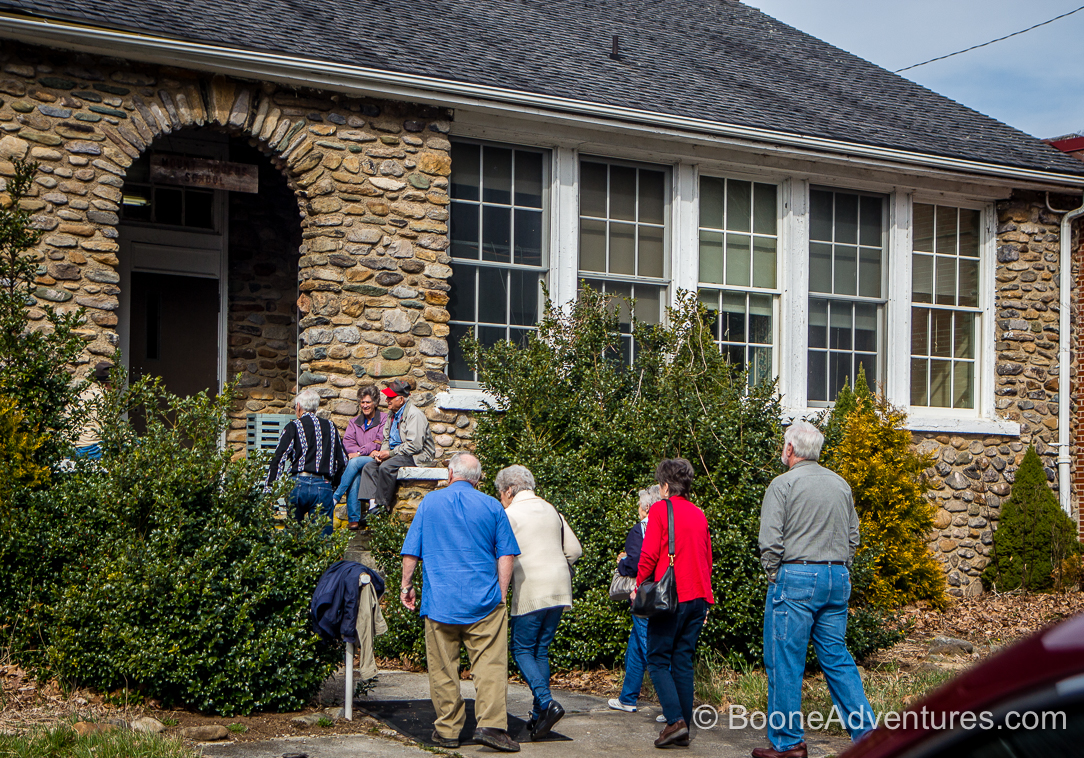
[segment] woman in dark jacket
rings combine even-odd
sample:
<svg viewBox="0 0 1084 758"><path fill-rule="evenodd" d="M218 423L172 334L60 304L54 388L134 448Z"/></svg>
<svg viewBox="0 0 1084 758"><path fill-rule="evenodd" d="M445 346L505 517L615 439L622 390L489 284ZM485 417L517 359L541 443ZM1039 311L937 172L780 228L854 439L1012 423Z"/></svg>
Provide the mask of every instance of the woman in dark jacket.
<svg viewBox="0 0 1084 758"><path fill-rule="evenodd" d="M624 680L620 697L609 699L608 704L611 709L635 713L647 664L646 655L647 619L633 615L632 620L633 624L626 651ZM637 576L638 564L648 517L648 511L651 505L660 499L660 490L658 485L639 491L639 512L640 520L631 529L626 539L625 550L618 557L618 571L621 575L633 578Z"/></svg>

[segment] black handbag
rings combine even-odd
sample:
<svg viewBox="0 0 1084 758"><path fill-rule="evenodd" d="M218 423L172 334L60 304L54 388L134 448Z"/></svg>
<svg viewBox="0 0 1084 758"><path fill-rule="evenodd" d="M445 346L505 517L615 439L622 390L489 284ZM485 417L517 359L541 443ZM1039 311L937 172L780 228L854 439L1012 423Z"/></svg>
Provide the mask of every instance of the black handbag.
<svg viewBox="0 0 1084 758"><path fill-rule="evenodd" d="M645 581L638 587L632 603L632 613L637 616L649 618L656 615L675 612L678 602L678 598L674 570L674 560L675 554L673 508L670 499L666 499L668 524L668 543L669 565L659 581Z"/></svg>

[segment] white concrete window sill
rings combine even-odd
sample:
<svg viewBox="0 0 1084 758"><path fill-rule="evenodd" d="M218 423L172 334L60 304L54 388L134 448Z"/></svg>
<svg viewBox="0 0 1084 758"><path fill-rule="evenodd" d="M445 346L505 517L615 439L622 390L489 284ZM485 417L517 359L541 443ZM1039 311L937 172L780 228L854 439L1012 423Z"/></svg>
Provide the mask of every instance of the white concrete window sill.
<svg viewBox="0 0 1084 758"><path fill-rule="evenodd" d="M437 407L443 410L458 411L476 411L489 410L497 407L497 401L492 395L480 389L453 388L446 392L438 393L436 399Z"/></svg>
<svg viewBox="0 0 1084 758"><path fill-rule="evenodd" d="M975 434L1020 437L1020 424L1014 421L976 417L935 416L911 413L904 428L910 431L925 432L940 432L954 434ZM782 420L786 425L796 419L808 419L824 412L826 408L811 408L803 410L791 408L784 411Z"/></svg>

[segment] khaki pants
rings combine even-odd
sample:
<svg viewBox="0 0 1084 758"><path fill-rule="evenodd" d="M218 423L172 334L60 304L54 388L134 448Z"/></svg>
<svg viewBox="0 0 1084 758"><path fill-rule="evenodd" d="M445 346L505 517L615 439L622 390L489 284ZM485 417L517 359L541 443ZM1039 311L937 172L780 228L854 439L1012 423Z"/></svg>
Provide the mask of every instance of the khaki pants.
<svg viewBox="0 0 1084 758"><path fill-rule="evenodd" d="M433 726L439 735L447 739L458 739L466 720L465 704L461 696L458 668L461 644L466 647L477 693L475 706L477 726L507 730L507 682L508 678L507 641L508 622L505 603L501 603L486 618L471 624L445 624L425 618L426 648L431 699L437 716Z"/></svg>

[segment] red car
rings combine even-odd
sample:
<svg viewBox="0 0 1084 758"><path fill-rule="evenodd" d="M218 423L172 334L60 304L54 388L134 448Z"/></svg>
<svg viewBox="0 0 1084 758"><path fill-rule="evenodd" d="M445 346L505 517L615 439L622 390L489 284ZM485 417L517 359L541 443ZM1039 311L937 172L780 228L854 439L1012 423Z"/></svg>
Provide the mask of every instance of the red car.
<svg viewBox="0 0 1084 758"><path fill-rule="evenodd" d="M850 747L840 758L1059 758L1084 755L1084 613L1051 627L1007 649L946 684L879 727L866 738Z"/></svg>

